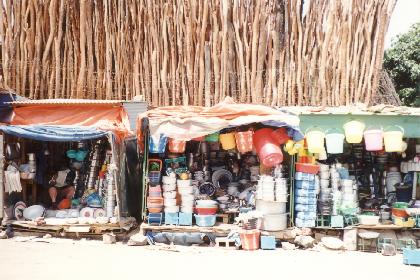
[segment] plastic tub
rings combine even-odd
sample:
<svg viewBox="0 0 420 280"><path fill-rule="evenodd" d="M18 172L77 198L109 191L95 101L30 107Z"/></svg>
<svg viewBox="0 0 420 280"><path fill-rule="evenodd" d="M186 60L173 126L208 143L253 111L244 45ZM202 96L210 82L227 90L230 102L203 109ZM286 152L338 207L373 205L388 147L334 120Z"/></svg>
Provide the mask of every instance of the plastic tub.
<svg viewBox="0 0 420 280"><path fill-rule="evenodd" d="M259 249L260 237L260 231L258 230L244 230L240 232L240 236L242 247L242 249L247 250L257 250Z"/></svg>
<svg viewBox="0 0 420 280"><path fill-rule="evenodd" d="M215 215L217 212L218 208L216 207L196 207L195 212L199 215Z"/></svg>
<svg viewBox="0 0 420 280"><path fill-rule="evenodd" d="M264 215L273 214L282 214L286 213L286 202L280 202L266 201L258 199L256 201L256 210L260 212Z"/></svg>
<svg viewBox="0 0 420 280"><path fill-rule="evenodd" d="M177 192L175 191L167 191L163 192L163 197L166 198L172 199L176 198Z"/></svg>
<svg viewBox="0 0 420 280"><path fill-rule="evenodd" d="M176 206L177 204L177 200L174 198L165 198L164 201L165 208L167 206Z"/></svg>
<svg viewBox="0 0 420 280"><path fill-rule="evenodd" d="M236 144L237 148L240 153L244 153L252 151L254 146L253 145L253 131L247 131L245 132L237 132L235 135Z"/></svg>
<svg viewBox="0 0 420 280"><path fill-rule="evenodd" d="M345 131L346 142L355 144L357 143L361 143L363 139L363 132L365 128L365 124L359 121L355 120L347 122L343 126L343 127Z"/></svg>
<svg viewBox="0 0 420 280"><path fill-rule="evenodd" d="M393 126L395 127L390 127L386 129L385 128L384 137L385 151L388 152L401 152L403 148L403 143L402 139L404 134L404 129L398 126Z"/></svg>
<svg viewBox="0 0 420 280"><path fill-rule="evenodd" d="M379 222L379 216L367 215L358 215L358 220L360 224L365 225L377 225Z"/></svg>
<svg viewBox="0 0 420 280"><path fill-rule="evenodd" d="M299 172L313 174L317 174L319 171L319 166L315 164L300 163L296 163L296 171Z"/></svg>
<svg viewBox="0 0 420 280"><path fill-rule="evenodd" d="M326 140L326 144L327 152L330 154L339 154L343 153L344 138L345 138L344 134L340 133L329 133L325 135Z"/></svg>
<svg viewBox="0 0 420 280"><path fill-rule="evenodd" d="M305 136L307 143L308 151L311 153L319 153L323 151L324 149L324 142L325 136L324 132L321 131L314 128L310 128L306 133Z"/></svg>
<svg viewBox="0 0 420 280"><path fill-rule="evenodd" d="M369 129L364 132L365 147L367 151L381 151L383 148L383 133L382 129Z"/></svg>
<svg viewBox="0 0 420 280"><path fill-rule="evenodd" d="M234 133L227 133L223 134L220 134L219 138L220 140L221 145L224 150L230 150L235 148L236 146Z"/></svg>
<svg viewBox="0 0 420 280"><path fill-rule="evenodd" d="M287 214L267 214L269 215L264 215L263 220L262 228L265 230L270 231L278 231L283 230L287 228Z"/></svg>
<svg viewBox="0 0 420 280"><path fill-rule="evenodd" d="M197 226L204 227L210 227L215 225L216 221L216 215L201 215L195 214L195 219Z"/></svg>

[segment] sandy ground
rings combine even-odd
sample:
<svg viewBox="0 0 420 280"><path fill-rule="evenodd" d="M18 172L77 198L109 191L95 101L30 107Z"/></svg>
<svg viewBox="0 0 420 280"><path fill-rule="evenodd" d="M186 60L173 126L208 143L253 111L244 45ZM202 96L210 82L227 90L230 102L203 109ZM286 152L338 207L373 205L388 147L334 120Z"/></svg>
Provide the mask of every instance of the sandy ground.
<svg viewBox="0 0 420 280"><path fill-rule="evenodd" d="M401 253L391 257L386 257L376 253L295 250L291 251L280 249L273 251L233 251L215 248L191 247L176 246L174 252L156 246L132 247L122 244L105 245L100 241L57 239L48 239L48 243L31 241L20 242L15 239L7 240L0 240L0 279L11 279L54 280L69 279L73 280L84 279L148 279L152 280L169 279L256 279L260 278L267 279L376 279L384 280L389 279L420 280L420 267L403 265Z"/></svg>

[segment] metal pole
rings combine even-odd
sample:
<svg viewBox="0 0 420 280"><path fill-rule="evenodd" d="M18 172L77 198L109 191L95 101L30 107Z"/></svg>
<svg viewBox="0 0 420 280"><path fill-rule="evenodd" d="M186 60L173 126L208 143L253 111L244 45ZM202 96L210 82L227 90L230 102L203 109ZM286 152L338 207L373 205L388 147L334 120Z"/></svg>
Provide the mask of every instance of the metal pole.
<svg viewBox="0 0 420 280"><path fill-rule="evenodd" d="M0 220L3 219L4 215L4 189L5 191L4 184L4 135L2 134L0 134Z"/></svg>

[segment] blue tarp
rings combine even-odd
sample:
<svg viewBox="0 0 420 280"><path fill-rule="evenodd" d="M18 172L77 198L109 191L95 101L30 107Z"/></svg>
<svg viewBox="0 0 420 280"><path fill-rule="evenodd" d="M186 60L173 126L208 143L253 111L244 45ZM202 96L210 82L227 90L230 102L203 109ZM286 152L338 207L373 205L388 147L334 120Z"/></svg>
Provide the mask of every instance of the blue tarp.
<svg viewBox="0 0 420 280"><path fill-rule="evenodd" d="M9 134L18 137L31 139L41 141L65 142L68 141L79 141L99 138L107 135L108 132L99 130L93 127L73 126L68 126L62 125L58 126L44 125L12 125L10 126L0 126L0 130L7 134Z"/></svg>

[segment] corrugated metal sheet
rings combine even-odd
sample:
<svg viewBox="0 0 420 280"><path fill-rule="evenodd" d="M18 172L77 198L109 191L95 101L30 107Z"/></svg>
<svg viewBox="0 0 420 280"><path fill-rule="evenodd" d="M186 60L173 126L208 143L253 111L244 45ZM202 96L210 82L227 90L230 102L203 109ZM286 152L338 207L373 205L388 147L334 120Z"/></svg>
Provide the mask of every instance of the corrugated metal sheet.
<svg viewBox="0 0 420 280"><path fill-rule="evenodd" d="M26 100L10 102L11 105L16 106L20 106L41 105L113 105L122 104L122 100L103 100L83 99L43 99L39 100Z"/></svg>
<svg viewBox="0 0 420 280"><path fill-rule="evenodd" d="M148 106L147 102L138 102L132 101L130 102L123 102L123 106L126 111L128 115L131 130L135 133L136 133L136 127L137 119L138 115L148 110Z"/></svg>

